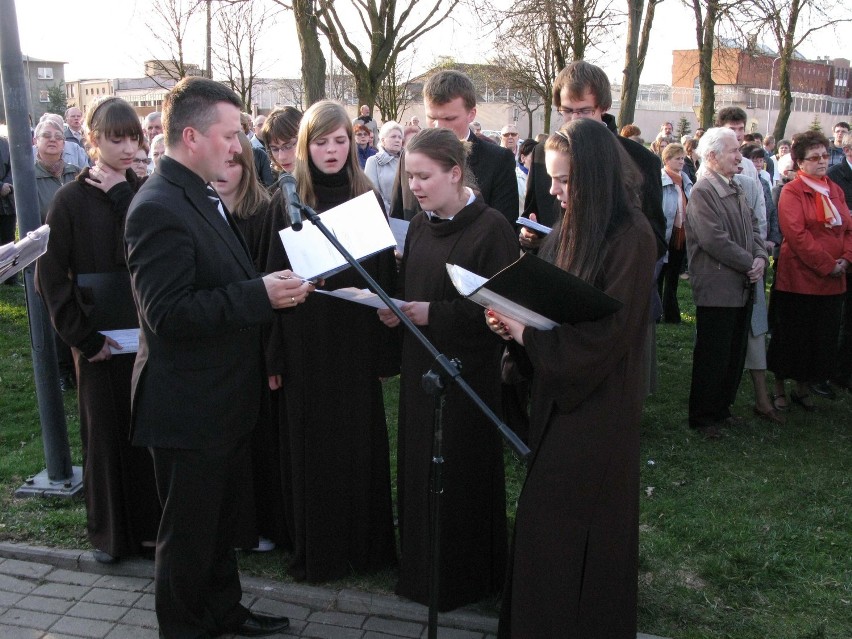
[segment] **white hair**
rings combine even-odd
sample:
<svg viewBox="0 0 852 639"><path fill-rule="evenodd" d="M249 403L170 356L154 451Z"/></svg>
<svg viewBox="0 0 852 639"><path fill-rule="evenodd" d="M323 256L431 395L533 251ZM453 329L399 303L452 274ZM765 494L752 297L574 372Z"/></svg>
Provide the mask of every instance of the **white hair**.
<svg viewBox="0 0 852 639"><path fill-rule="evenodd" d="M38 138L45 129L49 127L53 128L59 132L64 134L64 125L60 124L54 119L50 117L43 117L37 125L34 132L34 137Z"/></svg>
<svg viewBox="0 0 852 639"><path fill-rule="evenodd" d="M736 135L732 129L725 127L715 127L707 129L700 139L696 151L701 159L701 164L695 176L699 179L705 175L708 169L706 165L708 157L711 153L717 156L721 154L724 148L724 140L727 138L733 139L736 144Z"/></svg>
<svg viewBox="0 0 852 639"><path fill-rule="evenodd" d="M398 130L404 138L404 131L402 125L395 121L391 120L384 123L381 128L379 132L379 140L381 140L387 136L392 130Z"/></svg>
<svg viewBox="0 0 852 639"><path fill-rule="evenodd" d="M145 127L152 123L156 118L161 118L161 112L156 112L156 111L148 114L145 118L144 123Z"/></svg>

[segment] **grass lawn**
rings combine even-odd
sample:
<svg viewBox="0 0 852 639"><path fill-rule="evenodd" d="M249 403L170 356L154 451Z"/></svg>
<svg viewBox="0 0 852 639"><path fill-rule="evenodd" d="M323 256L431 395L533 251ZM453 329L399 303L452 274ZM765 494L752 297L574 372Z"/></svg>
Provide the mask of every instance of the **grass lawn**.
<svg viewBox="0 0 852 639"><path fill-rule="evenodd" d="M751 417L752 393L750 378L744 377L735 412L748 419L745 425L728 431L721 441L704 441L687 428L686 415L694 321L688 284L681 284L681 307L688 320L682 324L658 326L659 391L646 402L642 431L639 628L645 632L681 639L715 638L748 639L849 639L852 635L852 480L850 474L852 423L852 395L846 394L833 402L817 399L819 411L809 414L791 408L785 427L767 424ZM23 289L0 285L0 540L86 549L84 510L80 501L14 499L12 495L24 478L45 468L33 382ZM286 580L282 553L241 557L243 571ZM340 584L375 591L392 590L394 574L355 576ZM510 518L523 478L523 467L507 452L507 466ZM65 404L74 462L80 464L79 437L75 398L66 395ZM397 380L390 380L385 386L393 452L395 444Z"/></svg>

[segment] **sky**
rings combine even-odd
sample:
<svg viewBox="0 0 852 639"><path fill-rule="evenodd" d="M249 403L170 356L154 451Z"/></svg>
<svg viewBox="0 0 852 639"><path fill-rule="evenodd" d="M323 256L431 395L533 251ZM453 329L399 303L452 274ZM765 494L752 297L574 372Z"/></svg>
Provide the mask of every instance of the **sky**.
<svg viewBox="0 0 852 639"><path fill-rule="evenodd" d="M152 23L147 1L143 0L15 0L22 52L34 58L66 61L65 80L129 77L140 77L143 73L143 61L163 55L166 51L158 50L147 25ZM648 58L641 80L642 84L667 84L671 83L672 49L695 49L695 32L692 14L679 0L667 0L658 5ZM485 61L493 47L492 37L471 37L484 32L474 15L459 12L457 18L444 24L416 43L416 73L425 69L439 56L450 56L460 62L472 63ZM292 14L285 12L279 14L260 42L258 55L262 61L261 77L299 77L300 57ZM603 67L613 81L620 82L624 56L624 40L623 35L587 59ZM804 46L799 50L809 58L823 55L852 58L852 44L840 45L833 33L825 32L813 46ZM199 37L189 43L185 56L186 62L204 63L203 27L198 22Z"/></svg>

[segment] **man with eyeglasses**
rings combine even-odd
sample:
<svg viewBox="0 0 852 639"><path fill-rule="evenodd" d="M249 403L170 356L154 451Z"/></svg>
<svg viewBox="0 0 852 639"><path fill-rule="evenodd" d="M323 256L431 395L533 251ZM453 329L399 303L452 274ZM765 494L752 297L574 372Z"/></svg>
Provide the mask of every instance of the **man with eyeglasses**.
<svg viewBox="0 0 852 639"><path fill-rule="evenodd" d="M600 122L617 136L615 119L608 111L612 103L610 83L603 69L579 59L565 67L556 78L553 89L553 104L565 123L576 118L589 118ZM616 136L619 142L643 175L644 182L641 194L642 210L649 221L657 239L658 257L662 257L667 249L665 238L666 222L662 207L661 160L639 143L624 137ZM524 216L536 215L539 222L547 226L552 226L561 219L562 211L558 202L550 193L551 182L544 165L544 144L539 144L533 152L533 162L528 175ZM518 237L523 248L536 248L542 238L523 227Z"/></svg>
<svg viewBox="0 0 852 639"><path fill-rule="evenodd" d="M513 124L506 124L501 130L501 146L509 150L516 158L517 156L519 135L517 126Z"/></svg>
<svg viewBox="0 0 852 639"><path fill-rule="evenodd" d="M833 126L834 137L830 145L829 152L830 156L829 161L829 168L844 163L845 157L843 146L843 137L850 132L850 125L846 122L839 122Z"/></svg>

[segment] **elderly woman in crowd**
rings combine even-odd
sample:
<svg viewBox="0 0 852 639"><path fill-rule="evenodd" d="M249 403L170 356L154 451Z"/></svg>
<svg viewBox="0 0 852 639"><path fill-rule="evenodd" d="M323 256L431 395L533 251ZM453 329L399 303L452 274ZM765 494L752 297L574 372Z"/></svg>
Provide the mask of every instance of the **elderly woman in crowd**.
<svg viewBox="0 0 852 639"><path fill-rule="evenodd" d="M663 322L668 323L680 323L681 319L677 296L677 288L682 265L686 254L685 233L685 217L687 204L693 185L692 181L683 169L685 158L685 148L679 144L670 144L664 149L662 157L664 165L661 171L663 190L663 210L667 221L666 236L668 251L663 266L657 281L658 289L663 305Z"/></svg>
<svg viewBox="0 0 852 639"><path fill-rule="evenodd" d="M779 256L772 302L775 322L768 354L769 369L776 375L775 392L778 397L785 396L784 379L793 379L796 383L791 392L791 400L807 411L816 410L810 392L825 397L834 397L834 392L826 382L833 374L846 280L845 274L852 260L852 222L842 189L827 178L829 140L819 132L809 131L794 136L790 153L798 168L797 177L782 189L778 205L779 224L784 237Z"/></svg>
<svg viewBox="0 0 852 639"><path fill-rule="evenodd" d="M366 125L362 123L356 123L353 127L354 140L356 148L357 156L360 167L364 169L367 159L378 152L371 144L370 135L370 128Z"/></svg>
<svg viewBox="0 0 852 639"><path fill-rule="evenodd" d="M662 154L667 145L671 143L672 141L671 137L660 132L652 143L650 148L653 153L662 159Z"/></svg>
<svg viewBox="0 0 852 639"><path fill-rule="evenodd" d="M364 168L373 185L382 197L386 211L390 211L393 192L393 185L399 165L400 154L403 146L404 131L401 125L394 121L388 121L381 128L379 133L380 149L378 153L367 158Z"/></svg>
<svg viewBox="0 0 852 639"><path fill-rule="evenodd" d="M63 159L63 152L65 144L65 138L62 126L50 119L45 119L38 124L35 130L35 170L37 198L41 220L44 224L48 208L54 196L61 186L73 181L81 167L66 163Z"/></svg>
<svg viewBox="0 0 852 639"><path fill-rule="evenodd" d="M159 134L151 141L150 150L150 155L153 165L152 169L156 169L159 163L160 158L165 154L165 138L164 134Z"/></svg>
<svg viewBox="0 0 852 639"><path fill-rule="evenodd" d="M148 173L148 168L152 161L149 155L149 147L146 141L144 139L140 141L139 147L135 153L132 162L132 169L139 179L143 179L147 177Z"/></svg>

